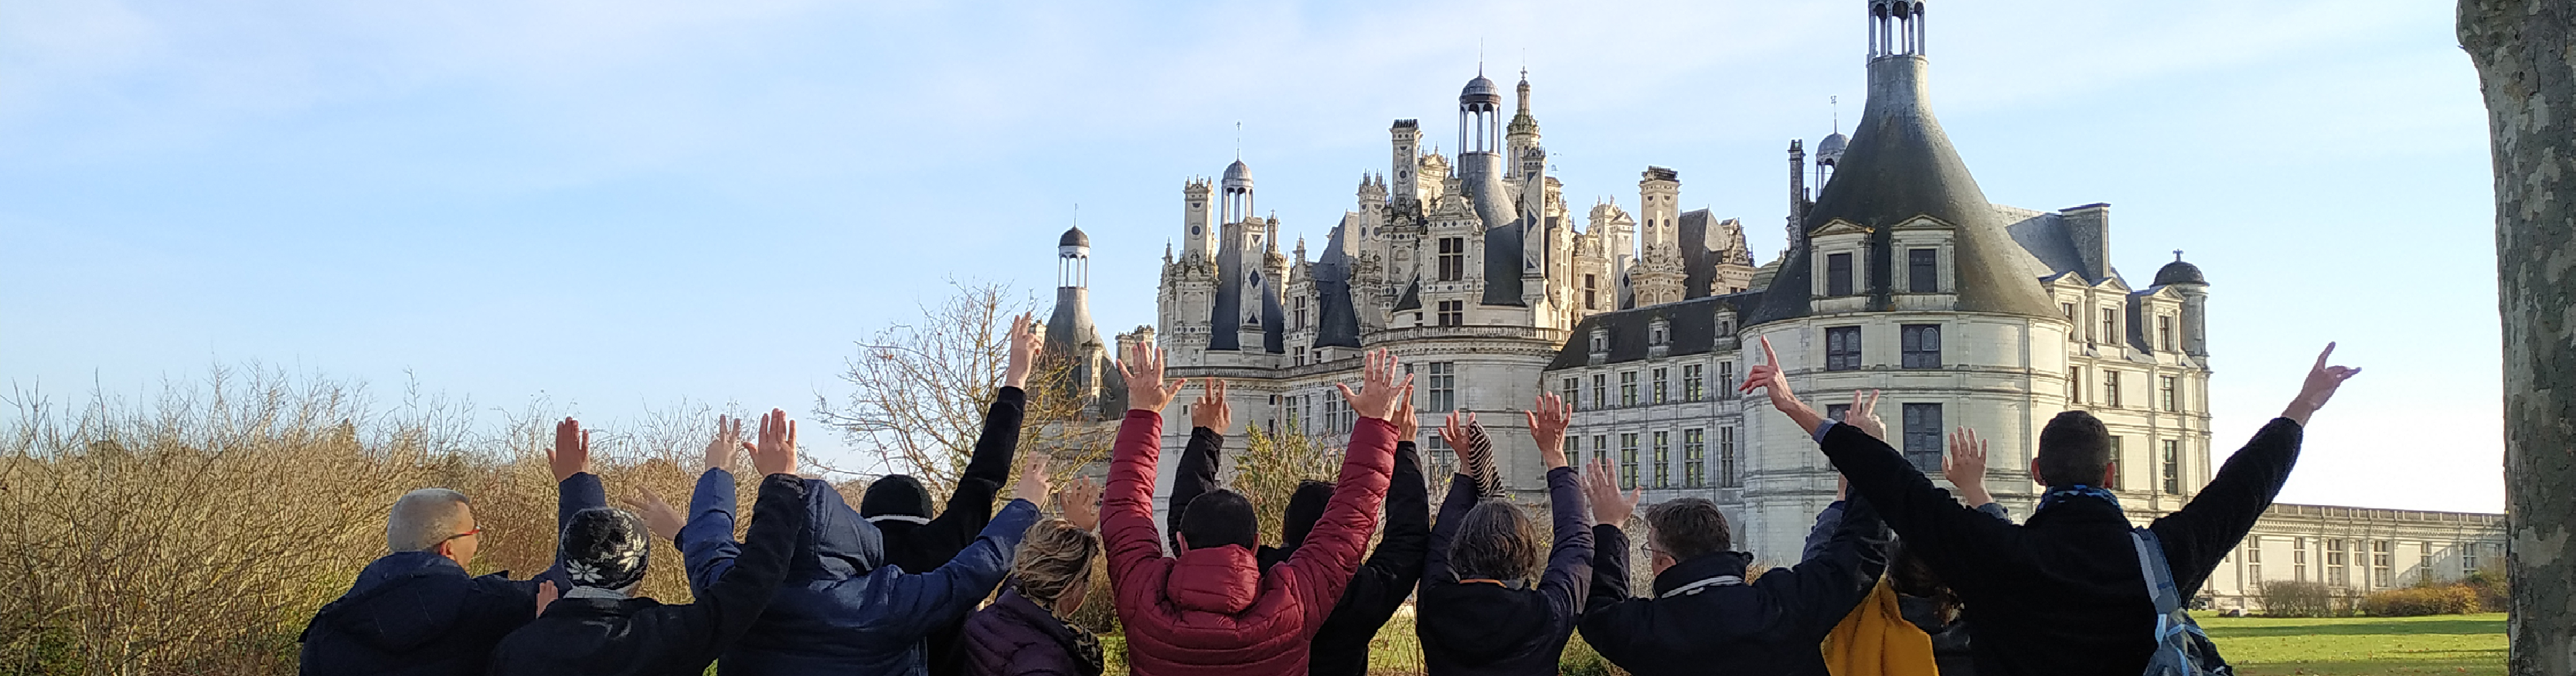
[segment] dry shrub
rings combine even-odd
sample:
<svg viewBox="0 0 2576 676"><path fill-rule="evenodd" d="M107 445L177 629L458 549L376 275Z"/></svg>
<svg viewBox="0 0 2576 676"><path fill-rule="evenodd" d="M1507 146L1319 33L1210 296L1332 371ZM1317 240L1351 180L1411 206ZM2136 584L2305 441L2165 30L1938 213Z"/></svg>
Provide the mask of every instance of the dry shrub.
<svg viewBox="0 0 2576 676"><path fill-rule="evenodd" d="M412 489L442 485L470 496L485 534L474 572L508 570L521 580L551 565L554 549L556 492L542 457L558 412L542 399L507 417L499 432L477 432L470 404L407 392L397 405L379 410L362 385L253 368L216 370L202 382L169 382L147 400L135 402L98 393L74 408L22 389L5 399L17 414L0 429L0 674L293 673L300 632L318 607L345 592L365 564L384 554L384 514L395 498ZM714 427L711 408L683 406L594 436L594 468L618 498L647 485L680 506L687 500L704 435ZM677 551L666 542L656 545L645 593L677 603L689 600Z"/></svg>
<svg viewBox="0 0 2576 676"><path fill-rule="evenodd" d="M2386 590L2369 594L2361 602L2362 610L2371 616L2396 617L2470 613L2478 611L2478 593L2466 585L2453 584Z"/></svg>

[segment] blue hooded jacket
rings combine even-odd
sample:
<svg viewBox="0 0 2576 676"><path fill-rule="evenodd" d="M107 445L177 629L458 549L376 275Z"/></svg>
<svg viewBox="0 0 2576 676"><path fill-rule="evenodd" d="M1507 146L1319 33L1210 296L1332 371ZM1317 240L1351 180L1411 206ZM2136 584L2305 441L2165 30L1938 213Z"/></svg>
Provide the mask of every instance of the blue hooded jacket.
<svg viewBox="0 0 2576 676"><path fill-rule="evenodd" d="M806 479L810 526L801 537L786 582L751 631L719 660L720 675L753 676L859 673L895 676L921 676L926 673L923 637L932 630L958 621L994 590L1008 572L1016 546L1039 515L1034 504L1014 499L981 530L978 539L946 564L928 573L910 573L887 563L883 537L824 480ZM690 502L690 518L678 537L693 591L706 589L730 570L739 548L733 538L737 491L731 473L712 468L701 476Z"/></svg>

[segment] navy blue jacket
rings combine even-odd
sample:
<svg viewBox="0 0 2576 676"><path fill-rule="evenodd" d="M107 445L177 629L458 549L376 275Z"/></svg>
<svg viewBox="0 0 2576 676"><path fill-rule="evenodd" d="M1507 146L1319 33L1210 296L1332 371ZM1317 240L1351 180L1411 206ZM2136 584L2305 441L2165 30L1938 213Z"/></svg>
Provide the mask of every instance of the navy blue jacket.
<svg viewBox="0 0 2576 676"><path fill-rule="evenodd" d="M1436 676L1471 674L1481 676L1550 676L1558 673L1559 659L1585 606L1583 587L1592 575L1594 545L1586 504L1572 468L1558 467L1548 472L1553 543L1548 561L1535 589L1519 589L1484 583L1460 583L1447 561L1447 551L1464 517L1480 498L1474 480L1463 474L1454 475L1432 534L1417 607L1417 631L1421 641L1427 673Z"/></svg>
<svg viewBox="0 0 2576 676"><path fill-rule="evenodd" d="M1639 676L1677 676L1687 674L1777 674L1823 676L1828 673L1818 645L1875 585L1886 564L1887 535L1881 521L1865 500L1834 503L1809 537L1822 540L1797 566L1771 569L1749 584L1742 582L1752 555L1741 552L1715 552L1679 562L1654 577L1653 598L1631 598L1626 535L1615 525L1603 524L1593 527L1599 551L1586 610L1579 626L1587 643L1609 661Z"/></svg>
<svg viewBox="0 0 2576 676"><path fill-rule="evenodd" d="M826 481L805 479L809 527L790 558L787 580L749 635L723 655L718 671L728 676L752 676L855 673L888 676L920 676L926 672L924 637L935 629L959 623L1008 573L1014 548L1039 515L1034 504L1014 499L983 529L977 540L937 569L916 575L886 562L885 542L875 526L863 519ZM722 469L710 469L699 481L690 503L690 518L678 537L693 589L705 590L725 579L734 566L737 546L731 538L736 501L733 477Z"/></svg>
<svg viewBox="0 0 2576 676"><path fill-rule="evenodd" d="M535 618L537 581L552 579L560 590L568 587L559 562L533 580L509 581L506 572L476 577L451 560L435 552L392 552L366 565L348 593L319 610L301 636L300 673L310 676L337 674L388 674L427 676L482 674L494 646L507 634ZM585 472L570 476L558 485L558 528L579 510L606 505L604 489L596 476Z"/></svg>

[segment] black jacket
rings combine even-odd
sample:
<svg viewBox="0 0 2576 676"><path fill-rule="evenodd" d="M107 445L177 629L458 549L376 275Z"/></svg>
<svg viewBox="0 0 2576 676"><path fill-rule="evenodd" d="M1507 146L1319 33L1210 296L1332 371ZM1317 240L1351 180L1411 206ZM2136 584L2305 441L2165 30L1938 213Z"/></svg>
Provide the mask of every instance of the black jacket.
<svg viewBox="0 0 2576 676"><path fill-rule="evenodd" d="M1454 475L1434 530L1417 607L1417 627L1428 675L1535 676L1559 674L1558 661L1584 607L1583 588L1591 576L1594 543L1585 502L1572 469L1559 466L1548 473L1553 542L1547 565L1534 589L1515 589L1490 583L1460 583L1447 563L1447 551L1462 518L1475 506L1479 494L1473 479L1463 474Z"/></svg>
<svg viewBox="0 0 2576 676"><path fill-rule="evenodd" d="M729 575L699 594L694 604L666 605L649 598L566 598L558 600L538 618L508 635L493 652L489 673L498 676L667 674L697 676L727 647L753 625L787 574L791 555L808 523L804 483L793 475L775 474L763 479L741 555Z"/></svg>
<svg viewBox="0 0 2576 676"><path fill-rule="evenodd" d="M1753 556L1739 551L1704 554L1676 564L1654 577L1654 598L1631 598L1626 536L1618 526L1603 524L1593 527L1598 549L1587 609L1578 625L1587 643L1609 661L1639 676L1699 674L1827 675L1819 644L1873 588L1885 567L1888 539L1883 524L1865 500L1850 500L1828 508L1841 514L1834 522L1817 524L1819 533L1831 527L1831 534L1797 566L1770 570L1748 585L1741 581Z"/></svg>
<svg viewBox="0 0 2576 676"><path fill-rule="evenodd" d="M1835 425L1822 440L1823 451L1849 479L1852 490L1877 506L1888 523L1961 596L1966 620L1974 627L1975 670L1986 675L2141 674L2155 644L2151 635L2157 621L2130 536L2130 522L2119 506L2102 499L2077 497L2038 510L2018 526L1958 503L1882 441L1843 425ZM2222 558L2244 537L2281 488L2298 456L2302 429L2292 421L2276 418L2224 463L2211 482L2182 510L2153 520L2152 525L2184 598L2190 598Z"/></svg>
<svg viewBox="0 0 2576 676"><path fill-rule="evenodd" d="M1900 591L1898 597L1900 613L1907 621L1926 633L1931 641L1936 666L1941 676L1974 676L1972 653L1972 633L1964 618L1952 613L1950 617L1944 618L1937 599L1906 594ZM1814 558L1829 542L1829 525L1840 522L1843 502L1837 502L1820 512L1818 526L1808 537L1802 558ZM2009 510L1998 503L1990 502L1973 507L1977 511L2005 521L2010 521Z"/></svg>
<svg viewBox="0 0 2576 676"><path fill-rule="evenodd" d="M997 391L970 459L946 504L937 517L923 521L867 515L882 535L887 562L911 574L936 570L978 539L983 528L992 521L998 492L1009 481L1026 405L1026 392L1020 388L1004 386ZM964 621L963 615L930 632L925 638L926 665L931 676L959 676L965 670L959 641Z"/></svg>
<svg viewBox="0 0 2576 676"><path fill-rule="evenodd" d="M552 579L560 589L568 585L559 563L526 582L509 580L506 572L476 577L451 560L434 552L391 553L367 565L348 593L319 610L301 637L300 673L310 676L345 674L391 674L429 676L480 674L501 637L534 619L538 581ZM558 528L579 510L606 505L603 487L597 477L584 471L566 479L558 485Z"/></svg>
<svg viewBox="0 0 2576 676"><path fill-rule="evenodd" d="M1431 529L1426 485L1416 445L1408 440L1398 442L1394 469L1384 503L1384 532L1378 547L1361 565L1310 643L1309 673L1318 676L1362 676L1368 672L1369 647L1376 634L1414 590L1423 573ZM1182 506L1215 487L1223 436L1202 426L1194 429L1177 467L1168 505ZM1295 550L1262 545L1256 553L1256 562L1264 569L1287 558ZM1167 531L1178 533L1181 508L1167 509Z"/></svg>

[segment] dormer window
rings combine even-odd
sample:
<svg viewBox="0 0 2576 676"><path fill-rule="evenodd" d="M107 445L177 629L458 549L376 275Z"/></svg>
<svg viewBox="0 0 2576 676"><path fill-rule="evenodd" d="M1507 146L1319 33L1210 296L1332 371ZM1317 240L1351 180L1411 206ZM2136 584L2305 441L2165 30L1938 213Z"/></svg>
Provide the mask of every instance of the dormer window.
<svg viewBox="0 0 2576 676"><path fill-rule="evenodd" d="M1720 312L1716 318L1715 333L1717 338L1722 340L1734 337L1736 332L1735 317L1732 312Z"/></svg>
<svg viewBox="0 0 2576 676"><path fill-rule="evenodd" d="M1594 329L1590 335L1590 352L1597 353L1606 353L1608 350L1608 339L1606 329Z"/></svg>
<svg viewBox="0 0 2576 676"><path fill-rule="evenodd" d="M1907 259L1909 290L1915 293L1933 293L1938 291L1939 286L1938 263L1938 250L1930 248L1916 248L1907 250Z"/></svg>
<svg viewBox="0 0 2576 676"><path fill-rule="evenodd" d="M1664 346L1669 344L1670 333L1669 328L1669 322L1661 318L1656 318L1650 325L1650 346Z"/></svg>
<svg viewBox="0 0 2576 676"><path fill-rule="evenodd" d="M1853 295L1854 287L1853 253L1834 253L1827 256L1827 296L1838 297Z"/></svg>

